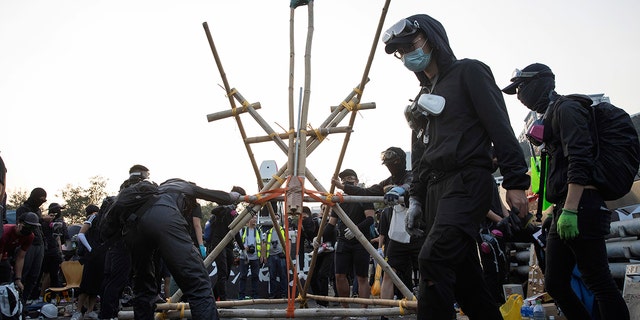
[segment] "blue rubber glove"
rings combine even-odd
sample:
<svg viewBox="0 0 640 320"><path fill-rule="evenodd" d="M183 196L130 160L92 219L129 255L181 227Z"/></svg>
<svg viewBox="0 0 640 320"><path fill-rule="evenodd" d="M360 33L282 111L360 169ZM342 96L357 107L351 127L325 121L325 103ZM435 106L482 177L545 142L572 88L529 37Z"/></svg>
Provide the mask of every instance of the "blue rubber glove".
<svg viewBox="0 0 640 320"><path fill-rule="evenodd" d="M419 237L423 237L425 234L424 228L426 228L426 223L422 219L423 213L422 204L416 197L411 197L409 200L409 206L406 213L405 222L405 227L407 232L412 236Z"/></svg>
<svg viewBox="0 0 640 320"><path fill-rule="evenodd" d="M384 202L388 205L394 205L398 203L399 197L405 194L406 190L403 188L399 186L395 186L384 195Z"/></svg>
<svg viewBox="0 0 640 320"><path fill-rule="evenodd" d="M200 252L202 257L205 258L206 256L206 249L204 245L199 245Z"/></svg>
<svg viewBox="0 0 640 320"><path fill-rule="evenodd" d="M560 216L557 222L557 231L561 239L565 240L569 240L573 239L578 236L579 232L578 227L578 218L577 211L563 208Z"/></svg>

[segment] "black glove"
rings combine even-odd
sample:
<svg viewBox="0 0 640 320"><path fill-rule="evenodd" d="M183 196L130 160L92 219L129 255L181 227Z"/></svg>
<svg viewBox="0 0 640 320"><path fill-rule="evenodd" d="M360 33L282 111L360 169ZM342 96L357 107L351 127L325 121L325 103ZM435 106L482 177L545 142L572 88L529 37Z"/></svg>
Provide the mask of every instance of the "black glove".
<svg viewBox="0 0 640 320"><path fill-rule="evenodd" d="M370 234L370 226L374 224L374 220L373 217L370 216L368 217L357 225L358 229L365 235L365 237L369 238Z"/></svg>
<svg viewBox="0 0 640 320"><path fill-rule="evenodd" d="M412 236L419 237L423 237L425 234L426 222L422 220L423 213L422 204L416 197L410 197L409 202L409 207L408 207L405 219L405 227L407 232Z"/></svg>

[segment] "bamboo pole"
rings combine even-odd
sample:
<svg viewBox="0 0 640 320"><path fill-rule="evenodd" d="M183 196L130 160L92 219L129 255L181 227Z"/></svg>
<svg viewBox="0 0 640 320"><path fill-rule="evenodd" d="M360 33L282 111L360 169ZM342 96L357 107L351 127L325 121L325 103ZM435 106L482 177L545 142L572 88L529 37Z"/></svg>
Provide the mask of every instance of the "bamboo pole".
<svg viewBox="0 0 640 320"><path fill-rule="evenodd" d="M234 117L237 113L241 114L249 111L245 108L240 108L238 109L234 109L226 110L209 114L207 116L207 121L210 122L230 117ZM261 106L259 102L257 102L250 105L253 109L258 110L256 109L261 109Z"/></svg>
<svg viewBox="0 0 640 320"><path fill-rule="evenodd" d="M312 130L307 132L307 135L313 137L318 137L319 134L323 139L327 136L331 134L339 133L343 133L353 131L353 129L349 127L334 127L330 128L323 128ZM271 141L273 140L271 136L260 136L256 137L248 137L244 142L251 143L259 143ZM286 139L291 134L287 133L281 133L277 135L282 139Z"/></svg>
<svg viewBox="0 0 640 320"><path fill-rule="evenodd" d="M203 26L211 49L218 69L224 85L225 90L227 95L232 109L235 110L236 108L235 103L233 97L229 93L231 92L229 84L217 50L210 32L207 22L203 22ZM260 190L263 186L263 183L260 177L259 169L251 148L249 144L245 143L244 144L247 152L253 169L257 179L257 184ZM240 119L238 114L235 114L235 119L242 137L243 141L247 138L245 130L243 125Z"/></svg>

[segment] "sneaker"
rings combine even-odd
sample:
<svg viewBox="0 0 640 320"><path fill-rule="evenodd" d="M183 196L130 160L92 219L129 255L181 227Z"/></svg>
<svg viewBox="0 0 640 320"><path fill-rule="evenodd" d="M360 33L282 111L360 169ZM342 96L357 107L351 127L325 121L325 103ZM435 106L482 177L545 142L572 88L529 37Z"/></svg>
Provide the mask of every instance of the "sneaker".
<svg viewBox="0 0 640 320"><path fill-rule="evenodd" d="M76 312L72 315L71 320L83 320L84 318L82 313L78 311Z"/></svg>
<svg viewBox="0 0 640 320"><path fill-rule="evenodd" d="M91 311L91 312L85 314L84 319L98 319L98 315L95 311Z"/></svg>

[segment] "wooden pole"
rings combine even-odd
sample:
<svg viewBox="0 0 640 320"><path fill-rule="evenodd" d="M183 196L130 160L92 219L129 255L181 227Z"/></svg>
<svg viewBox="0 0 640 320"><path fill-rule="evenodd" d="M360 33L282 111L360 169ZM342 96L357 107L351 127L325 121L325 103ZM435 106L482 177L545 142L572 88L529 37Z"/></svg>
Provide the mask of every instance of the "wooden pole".
<svg viewBox="0 0 640 320"><path fill-rule="evenodd" d="M232 109L236 109L236 106L231 93L229 84L227 80L226 75L216 48L209 29L207 22L203 22L203 26L218 69L224 85L225 90L227 95ZM257 179L258 189L262 189L263 185L260 175L259 169L251 148L249 144L245 143L244 144L247 152L251 162L254 173ZM236 112L235 117L242 139L245 140L247 136L242 123L240 119L238 114Z"/></svg>

